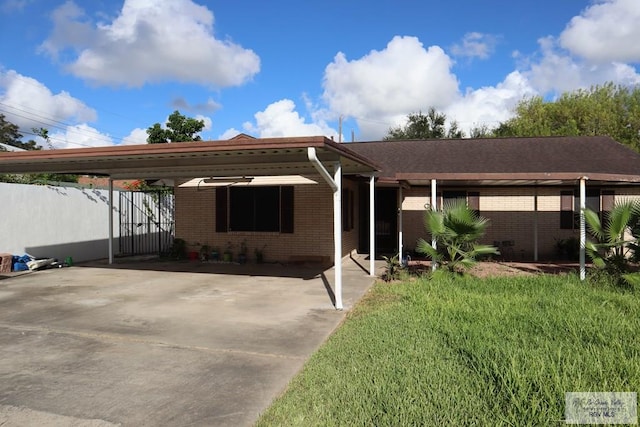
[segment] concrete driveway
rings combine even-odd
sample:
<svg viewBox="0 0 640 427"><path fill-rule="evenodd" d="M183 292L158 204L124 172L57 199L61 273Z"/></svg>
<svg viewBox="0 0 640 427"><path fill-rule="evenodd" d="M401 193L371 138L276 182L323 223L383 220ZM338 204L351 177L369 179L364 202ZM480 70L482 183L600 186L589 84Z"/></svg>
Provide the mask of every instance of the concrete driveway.
<svg viewBox="0 0 640 427"><path fill-rule="evenodd" d="M234 426L251 425L344 318L346 312L366 291L374 281L352 260L344 260L344 311L336 311L331 303L332 270L323 271L312 267L215 265L195 262L168 264L153 262L119 264L114 268L98 265L47 270L0 280L0 426L78 426Z"/></svg>

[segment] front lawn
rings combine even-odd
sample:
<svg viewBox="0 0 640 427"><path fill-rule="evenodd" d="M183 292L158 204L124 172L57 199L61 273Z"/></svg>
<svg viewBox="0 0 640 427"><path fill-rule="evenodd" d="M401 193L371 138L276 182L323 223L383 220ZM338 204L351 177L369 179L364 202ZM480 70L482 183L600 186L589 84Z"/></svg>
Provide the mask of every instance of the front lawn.
<svg viewBox="0 0 640 427"><path fill-rule="evenodd" d="M263 415L257 425L343 426L352 425L390 426L413 425L563 425L565 391L638 391L640 383L640 294L605 286L582 283L574 275L542 276L496 278L457 278L422 279L396 284L378 283L328 341L310 360L285 393Z"/></svg>

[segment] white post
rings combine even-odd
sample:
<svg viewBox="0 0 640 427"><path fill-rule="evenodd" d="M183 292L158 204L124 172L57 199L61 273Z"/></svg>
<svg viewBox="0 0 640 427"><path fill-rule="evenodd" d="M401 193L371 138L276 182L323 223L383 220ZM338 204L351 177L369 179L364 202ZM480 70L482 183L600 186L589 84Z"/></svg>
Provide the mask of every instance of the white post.
<svg viewBox="0 0 640 427"><path fill-rule="evenodd" d="M437 191L436 193L437 188L437 184L435 179L431 179L431 209L435 211L436 209L437 211ZM435 237L432 236L432 247L437 250L437 243ZM437 267L437 263L433 260L432 261L432 271L435 271Z"/></svg>
<svg viewBox="0 0 640 427"><path fill-rule="evenodd" d="M539 188L535 187L534 192L534 219L533 228L534 236L533 234L534 254L534 262L538 262L538 250L539 252L538 245L539 245L538 238L538 199L538 189Z"/></svg>
<svg viewBox="0 0 640 427"><path fill-rule="evenodd" d="M586 242L585 210L586 206L586 178L581 176L580 181L580 248L579 256L580 268L580 280L585 280L586 276L585 254Z"/></svg>
<svg viewBox="0 0 640 427"><path fill-rule="evenodd" d="M369 223L370 257L370 276L374 277L376 275L375 272L375 178L372 173L370 177L369 188Z"/></svg>
<svg viewBox="0 0 640 427"><path fill-rule="evenodd" d="M398 198L397 202L398 210L398 259L400 263L402 263L403 257L403 214L402 210L403 192L402 186L400 186L398 192Z"/></svg>
<svg viewBox="0 0 640 427"><path fill-rule="evenodd" d="M334 166L334 175L333 180L336 185L334 192L334 259L335 281L335 305L336 309L341 310L343 309L342 297L342 171L340 162L336 162Z"/></svg>
<svg viewBox="0 0 640 427"><path fill-rule="evenodd" d="M108 261L110 265L113 264L114 259L113 246L113 236L114 232L113 227L113 179L109 176L108 185L108 221Z"/></svg>

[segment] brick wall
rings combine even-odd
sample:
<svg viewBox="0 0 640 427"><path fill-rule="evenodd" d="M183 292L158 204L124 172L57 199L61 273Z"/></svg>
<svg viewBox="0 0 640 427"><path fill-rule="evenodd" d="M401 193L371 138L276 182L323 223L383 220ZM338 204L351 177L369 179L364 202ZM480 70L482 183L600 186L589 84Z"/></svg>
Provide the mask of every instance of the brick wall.
<svg viewBox="0 0 640 427"><path fill-rule="evenodd" d="M333 261L333 198L331 190L323 181L316 185L299 185L294 187L294 233L237 232L215 233L215 189L176 188L176 237L185 239L192 250L198 250L203 243L223 251L230 241L236 255L241 241L246 240L251 260L254 256L254 248L264 248L265 260L286 262L293 256L324 256ZM534 212L535 200L535 190L530 187L505 187L472 188L480 194L479 203L480 213L491 221L482 243L513 241L514 245L508 257L518 260L532 260L534 252L534 223L537 215L538 226L538 253L541 260L552 259L556 256L555 245L557 240L578 237L578 230L560 230L560 192L574 187L539 187L537 191L537 214ZM430 187L413 187L403 190L403 243L405 250L414 250L418 239L431 240L424 230L423 219L425 210L430 204ZM358 234L360 218L357 181L343 179L343 188L353 190L354 228L343 232L343 256L358 247ZM640 190L628 188L614 188L616 200L625 197L640 198ZM446 190L465 190L462 188L444 188Z"/></svg>
<svg viewBox="0 0 640 427"><path fill-rule="evenodd" d="M264 232L237 232L215 233L215 188L176 188L176 237L184 239L191 250L197 251L201 245L206 244L221 251L230 243L236 256L242 240L247 242L249 260L254 259L254 248L264 248L265 261L270 262L275 261L286 262L293 256L304 257L325 256L332 261L334 252L333 235L333 193L327 184L321 181L318 185L294 185L294 233ZM353 189L355 227L350 231L343 232L343 256L357 248L358 238L358 217L357 188L354 182L344 178L342 187Z"/></svg>
<svg viewBox="0 0 640 427"><path fill-rule="evenodd" d="M487 218L491 221L482 243L492 244L496 241L513 241L514 245L508 257L518 260L532 260L534 255L534 225L537 216L538 230L538 248L539 260L556 258L556 244L557 240L580 236L578 230L560 229L560 192L564 190L573 190L573 187L537 187L537 215L534 211L535 201L535 189L530 187L504 187L473 188L469 191L476 191L480 193L479 206L481 215ZM429 242L430 238L424 230L423 219L425 210L430 204L430 187L414 187L403 191L404 200L403 204L404 244L406 249L414 249L417 241L421 237ZM614 190L616 199L632 197L640 198L640 189L603 187L600 190ZM444 188L445 191L452 190L464 190L464 188ZM443 191L442 186L437 192Z"/></svg>

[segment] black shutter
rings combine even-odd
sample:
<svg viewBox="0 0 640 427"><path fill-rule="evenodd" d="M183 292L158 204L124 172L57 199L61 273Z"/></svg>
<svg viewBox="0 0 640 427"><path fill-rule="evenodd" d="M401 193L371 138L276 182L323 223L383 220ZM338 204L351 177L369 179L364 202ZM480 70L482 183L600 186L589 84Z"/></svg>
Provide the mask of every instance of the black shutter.
<svg viewBox="0 0 640 427"><path fill-rule="evenodd" d="M601 205L602 206L600 216L601 214L601 222L603 223L607 220L608 216L612 210L614 205L614 200L615 194L613 190L602 190L601 196L602 200Z"/></svg>
<svg viewBox="0 0 640 427"><path fill-rule="evenodd" d="M281 189L280 207L281 217L281 222L280 229L281 233L294 233L294 186L282 186Z"/></svg>
<svg viewBox="0 0 640 427"><path fill-rule="evenodd" d="M480 195L479 192L468 192L467 197L467 204L469 208L470 209L474 211L478 214L480 213L479 204L479 199Z"/></svg>
<svg viewBox="0 0 640 427"><path fill-rule="evenodd" d="M560 223L560 229L573 229L574 223L574 215L573 211L574 197L574 191L561 191L561 200Z"/></svg>
<svg viewBox="0 0 640 427"><path fill-rule="evenodd" d="M215 210L216 216L216 232L222 233L226 233L228 230L228 187L218 187L216 190Z"/></svg>

